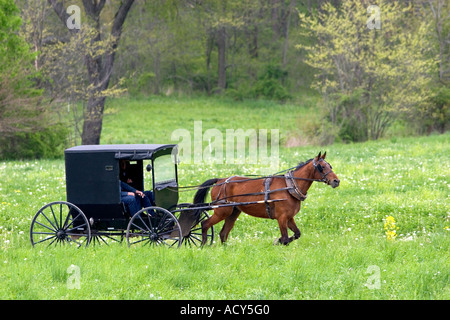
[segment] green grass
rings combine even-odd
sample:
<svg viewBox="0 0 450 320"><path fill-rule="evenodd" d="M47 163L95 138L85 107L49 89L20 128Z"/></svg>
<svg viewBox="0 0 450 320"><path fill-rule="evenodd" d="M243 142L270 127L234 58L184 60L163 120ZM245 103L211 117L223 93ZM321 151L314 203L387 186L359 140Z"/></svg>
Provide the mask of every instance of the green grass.
<svg viewBox="0 0 450 320"><path fill-rule="evenodd" d="M32 217L40 207L51 201L65 200L64 160L14 161L0 162L0 299L324 299L449 299L449 239L450 220L449 199L450 153L449 134L422 137L402 138L347 145L337 144L321 148L313 146L290 148L280 147L280 169L288 168L327 149L327 159L341 180L340 188L333 189L323 184L314 183L296 219L303 236L286 247L272 245L273 240L280 236L276 221L255 218L242 214L232 231L227 246L216 243L210 247L170 249L164 248L128 248L125 243L76 249L67 247L31 248L28 234ZM203 130L215 127L222 131L228 128L279 128L282 136L295 129L298 118L309 106L279 105L266 102L235 102L199 98L183 100L153 98L146 100L117 100L108 106L101 143L170 143L170 133L177 128L192 129L194 120L203 120ZM256 165L210 165L181 164L179 168L180 184L184 186L197 184L213 177L260 172ZM387 242L384 225L387 216L394 217L398 228L396 240ZM69 289L67 282L71 275L67 270L73 264L80 269L80 289ZM372 265L379 270L380 288L371 288L373 272ZM180 202L192 202L193 192L180 193ZM148 116L136 117L135 109ZM216 236L222 227L220 223L216 228Z"/></svg>
<svg viewBox="0 0 450 320"><path fill-rule="evenodd" d="M177 129L186 129L194 134L194 121L202 121L203 131L214 127L225 134L226 129L279 129L283 142L292 133L298 133L300 121L316 119L317 115L311 112L311 108L317 99L313 97L305 98L305 101L299 104L281 104L263 100L238 102L234 100L202 97L192 98L160 97L153 97L149 99L119 99L110 101L106 109L101 140L102 144L117 143L174 143L171 139L172 132Z"/></svg>

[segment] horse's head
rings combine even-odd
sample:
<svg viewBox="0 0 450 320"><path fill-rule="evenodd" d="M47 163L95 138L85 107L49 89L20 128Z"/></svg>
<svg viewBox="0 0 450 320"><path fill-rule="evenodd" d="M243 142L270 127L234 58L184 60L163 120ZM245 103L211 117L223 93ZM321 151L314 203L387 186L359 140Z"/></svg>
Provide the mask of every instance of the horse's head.
<svg viewBox="0 0 450 320"><path fill-rule="evenodd" d="M314 179L316 179L321 180L329 185L334 188L338 187L340 183L340 181L336 174L332 171L332 167L329 163L325 161L326 153L326 152L322 155L320 151L318 155L318 156L312 160L314 171Z"/></svg>

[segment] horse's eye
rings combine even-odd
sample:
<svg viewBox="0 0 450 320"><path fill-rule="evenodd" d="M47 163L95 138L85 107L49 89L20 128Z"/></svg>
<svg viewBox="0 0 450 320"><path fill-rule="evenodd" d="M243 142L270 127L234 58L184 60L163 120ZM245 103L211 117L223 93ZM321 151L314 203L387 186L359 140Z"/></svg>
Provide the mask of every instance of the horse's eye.
<svg viewBox="0 0 450 320"><path fill-rule="evenodd" d="M318 163L317 167L320 173L321 171L322 173L323 169L322 166L319 164Z"/></svg>

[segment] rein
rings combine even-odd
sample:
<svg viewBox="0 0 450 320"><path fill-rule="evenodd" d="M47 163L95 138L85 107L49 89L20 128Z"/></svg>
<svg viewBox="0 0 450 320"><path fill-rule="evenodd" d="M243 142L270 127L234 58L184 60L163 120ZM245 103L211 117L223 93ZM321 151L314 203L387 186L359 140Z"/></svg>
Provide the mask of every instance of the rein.
<svg viewBox="0 0 450 320"><path fill-rule="evenodd" d="M279 175L282 173L291 173L289 178L292 180L296 180L316 182L326 182L326 176L333 171L331 169L327 173L323 174L323 169L321 165L315 162L315 159L312 159L313 163L314 170L317 170L321 175L323 179L316 179L297 177L292 176L294 172L302 167L297 166L286 169L275 173L276 174L266 176L244 175L243 176L247 177L251 176L255 176L255 178L251 178L238 180L230 180L233 176L228 178L223 182L215 184L215 186L221 186L230 183L236 183L252 181L261 179L276 178L281 178L285 179L285 175ZM180 186L175 189L167 188L170 190L176 192L181 192L185 191L198 190L208 188L211 186L193 185L195 186ZM320 158L318 162L325 160L321 159ZM311 161L310 159L305 165ZM180 189L186 189L184 190L178 190Z"/></svg>

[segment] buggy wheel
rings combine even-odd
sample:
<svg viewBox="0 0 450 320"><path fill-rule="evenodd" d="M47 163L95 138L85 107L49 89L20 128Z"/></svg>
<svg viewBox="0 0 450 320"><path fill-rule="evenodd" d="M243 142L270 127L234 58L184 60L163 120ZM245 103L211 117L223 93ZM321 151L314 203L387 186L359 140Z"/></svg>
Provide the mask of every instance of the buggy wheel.
<svg viewBox="0 0 450 320"><path fill-rule="evenodd" d="M37 212L32 221L30 231L30 239L33 246L39 245L45 245L49 246L53 244L57 245L62 244L74 245L78 247L86 246L90 243L91 235L89 223L83 212L77 207L69 202L61 201L56 201L48 204L44 206Z"/></svg>
<svg viewBox="0 0 450 320"><path fill-rule="evenodd" d="M170 247L180 247L182 238L181 229L177 219L172 213L165 209L158 207L147 207L136 213L131 219L128 225L126 236L129 247L139 245L143 246L148 245L164 245Z"/></svg>
<svg viewBox="0 0 450 320"><path fill-rule="evenodd" d="M177 211L175 210L174 214L178 220L180 224L182 231L182 243L187 246L202 247L202 222L210 217L205 210L201 210L200 214L196 218L194 215L194 210L189 210ZM207 236L207 240L206 244L212 245L214 240L214 226L208 229ZM188 203L183 203L176 206L176 209L185 209L192 205Z"/></svg>
<svg viewBox="0 0 450 320"><path fill-rule="evenodd" d="M125 235L125 231L115 232L108 232L95 230L91 230L91 240L90 244L93 245L100 245L104 244L109 245L112 243L122 243Z"/></svg>

